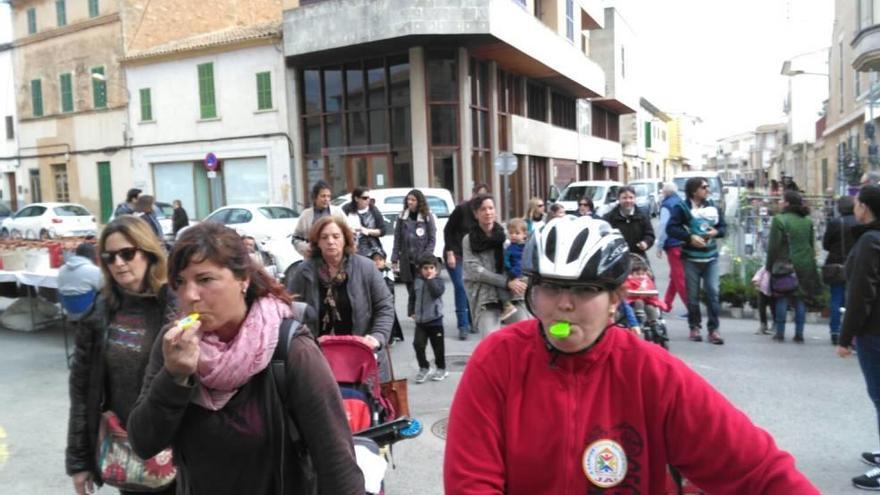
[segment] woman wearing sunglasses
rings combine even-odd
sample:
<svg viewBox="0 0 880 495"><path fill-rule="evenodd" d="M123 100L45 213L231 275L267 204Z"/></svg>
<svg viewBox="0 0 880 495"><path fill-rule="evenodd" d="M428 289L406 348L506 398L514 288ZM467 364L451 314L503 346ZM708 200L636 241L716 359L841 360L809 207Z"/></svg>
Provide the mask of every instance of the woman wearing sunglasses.
<svg viewBox="0 0 880 495"><path fill-rule="evenodd" d="M778 449L770 435L756 426L697 374L668 352L613 324L612 317L623 295L621 288L629 271L629 255L626 240L605 222L587 217L553 219L531 238L523 256L523 270L530 278L525 300L536 319L518 322L488 336L471 355L451 406L444 464L445 492L459 495L493 493L519 494L550 493L666 493L667 466L674 466L689 480L708 493L815 494L819 493L795 467L793 457Z"/></svg>
<svg viewBox="0 0 880 495"><path fill-rule="evenodd" d="M66 471L73 479L76 494L93 493L95 484L103 483L95 464L99 419L103 411L112 411L124 426L138 396L151 349L160 329L173 317L175 310L174 300L166 285L166 260L165 253L151 227L140 218L124 215L117 218L104 228L98 243L100 266L106 283L92 310L85 318L77 335L70 377L70 409L66 455ZM174 493L174 483L157 493Z"/></svg>

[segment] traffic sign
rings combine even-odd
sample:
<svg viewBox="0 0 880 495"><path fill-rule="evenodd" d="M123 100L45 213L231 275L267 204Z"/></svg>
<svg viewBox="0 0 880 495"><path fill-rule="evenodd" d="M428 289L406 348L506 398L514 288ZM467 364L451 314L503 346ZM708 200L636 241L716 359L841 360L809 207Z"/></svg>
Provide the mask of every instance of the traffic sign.
<svg viewBox="0 0 880 495"><path fill-rule="evenodd" d="M496 157L494 161L494 166L498 174L506 176L511 175L517 171L518 161L514 154L509 152L501 152Z"/></svg>
<svg viewBox="0 0 880 495"><path fill-rule="evenodd" d="M204 160L204 166L207 171L217 171L219 163L217 157L213 152L208 152Z"/></svg>

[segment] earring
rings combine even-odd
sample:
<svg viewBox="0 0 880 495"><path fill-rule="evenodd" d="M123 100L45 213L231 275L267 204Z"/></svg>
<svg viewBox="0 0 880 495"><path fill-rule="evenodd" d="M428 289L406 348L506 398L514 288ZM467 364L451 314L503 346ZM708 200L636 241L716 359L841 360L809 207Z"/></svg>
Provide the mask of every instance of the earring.
<svg viewBox="0 0 880 495"><path fill-rule="evenodd" d="M247 286L243 287L242 288L242 294L245 294L247 291Z"/></svg>

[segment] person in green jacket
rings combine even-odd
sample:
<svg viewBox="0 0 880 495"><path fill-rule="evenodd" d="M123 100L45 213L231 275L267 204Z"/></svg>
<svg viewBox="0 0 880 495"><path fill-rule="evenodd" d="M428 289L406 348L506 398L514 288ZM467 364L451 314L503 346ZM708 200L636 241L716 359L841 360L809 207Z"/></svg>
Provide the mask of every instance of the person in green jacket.
<svg viewBox="0 0 880 495"><path fill-rule="evenodd" d="M780 203L781 213L774 216L771 225L765 268L772 273L775 264L779 272L779 264L789 260L794 268L798 281L797 287L793 292L785 293L773 292L776 299L775 316L776 330L773 341L784 342L785 320L789 304L795 307L795 330L794 343L804 343L803 333L806 313L806 300L821 289L821 283L818 275L814 245L815 236L809 209L804 203L800 193L793 190L786 190Z"/></svg>

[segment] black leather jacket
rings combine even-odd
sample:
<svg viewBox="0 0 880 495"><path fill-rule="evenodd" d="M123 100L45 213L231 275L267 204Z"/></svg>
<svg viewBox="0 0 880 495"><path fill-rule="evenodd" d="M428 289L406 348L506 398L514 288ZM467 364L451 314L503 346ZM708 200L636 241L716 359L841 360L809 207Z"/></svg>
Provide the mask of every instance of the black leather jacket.
<svg viewBox="0 0 880 495"><path fill-rule="evenodd" d="M830 220L826 227L822 242L824 250L828 252L825 262L825 264L844 264L847 256L852 249L855 242L851 229L859 224L852 213Z"/></svg>
<svg viewBox="0 0 880 495"><path fill-rule="evenodd" d="M109 323L113 317L103 293L98 298L89 313L81 320L76 332L74 353L71 365L69 381L70 406L68 428L68 439L65 454L65 467L68 475L86 471L92 472L96 481L100 482L100 477L96 470L95 461L95 452L100 414L105 408L105 354ZM150 335L156 336L176 310L176 300L167 285L160 293L155 311L147 315L147 322L150 327ZM144 346L144 352L149 353L152 347L152 343Z"/></svg>
<svg viewBox="0 0 880 495"><path fill-rule="evenodd" d="M851 230L856 242L846 262L847 287L846 306L839 346L851 346L853 338L862 335L880 335L880 309L877 304L880 297L880 220L869 224L856 226Z"/></svg>

